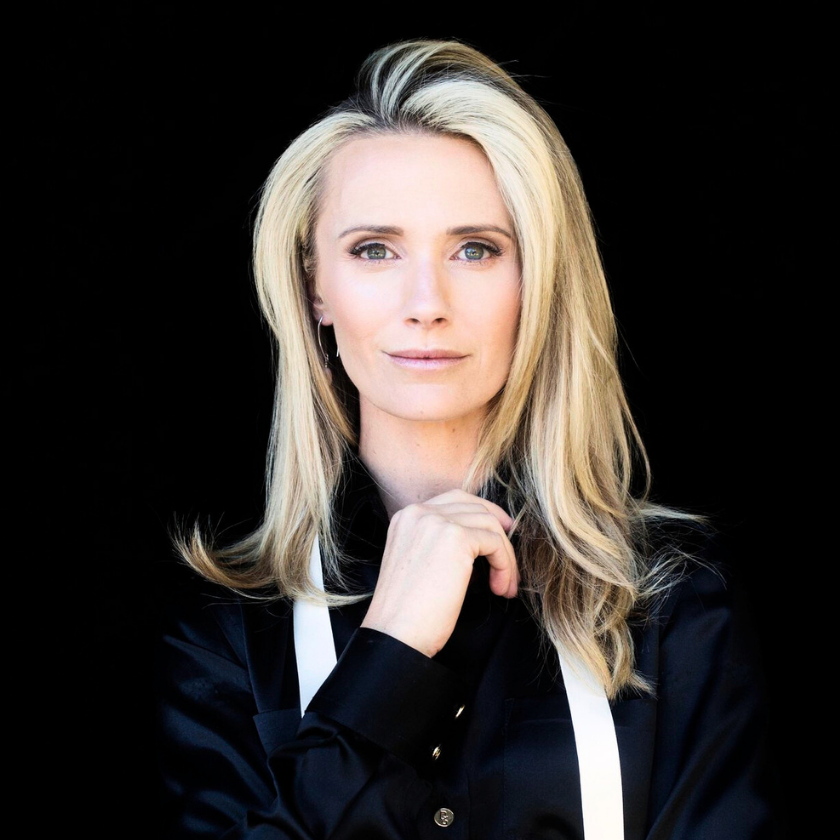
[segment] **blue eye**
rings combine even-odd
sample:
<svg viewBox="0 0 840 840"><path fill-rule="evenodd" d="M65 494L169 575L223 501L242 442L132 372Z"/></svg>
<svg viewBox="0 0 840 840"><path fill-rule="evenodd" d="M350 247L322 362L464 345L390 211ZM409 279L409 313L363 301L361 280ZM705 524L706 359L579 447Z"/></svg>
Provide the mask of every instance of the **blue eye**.
<svg viewBox="0 0 840 840"><path fill-rule="evenodd" d="M378 261L388 259L391 254L390 250L383 243L364 243L353 248L350 253L365 260Z"/></svg>
<svg viewBox="0 0 840 840"><path fill-rule="evenodd" d="M487 243L479 242L467 242L460 250L465 261L478 262L482 261L490 257L495 257L501 255L501 249Z"/></svg>
<svg viewBox="0 0 840 840"><path fill-rule="evenodd" d="M367 258L376 260L381 259L385 259L387 255L387 249L383 245L375 244L366 247Z"/></svg>

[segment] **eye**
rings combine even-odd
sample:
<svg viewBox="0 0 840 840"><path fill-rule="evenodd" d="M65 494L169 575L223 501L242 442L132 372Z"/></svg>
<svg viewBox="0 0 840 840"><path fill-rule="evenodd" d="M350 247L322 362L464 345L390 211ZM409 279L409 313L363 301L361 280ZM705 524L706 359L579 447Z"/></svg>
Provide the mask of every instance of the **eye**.
<svg viewBox="0 0 840 840"><path fill-rule="evenodd" d="M382 243L373 242L371 243L363 243L352 248L350 252L351 254L364 260L375 261L379 261L395 257L393 252Z"/></svg>
<svg viewBox="0 0 840 840"><path fill-rule="evenodd" d="M462 259L469 262L480 262L489 258L495 257L501 255L501 249L488 243L476 241L472 241L464 244L460 249L458 253L463 255Z"/></svg>

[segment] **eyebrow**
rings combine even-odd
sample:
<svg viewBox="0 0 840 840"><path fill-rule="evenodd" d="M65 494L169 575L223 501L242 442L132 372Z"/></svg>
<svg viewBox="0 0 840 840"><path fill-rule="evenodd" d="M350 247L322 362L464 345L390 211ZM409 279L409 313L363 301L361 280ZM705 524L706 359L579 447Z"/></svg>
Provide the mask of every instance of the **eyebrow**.
<svg viewBox="0 0 840 840"><path fill-rule="evenodd" d="M464 235L479 234L485 232L494 232L499 233L513 240L512 234L505 229L495 225L474 225L472 226L464 226L447 229L447 235Z"/></svg>
<svg viewBox="0 0 840 840"><path fill-rule="evenodd" d="M400 228L391 226L373 225L359 225L347 229L338 235L339 239L356 232L366 232L401 236L404 231Z"/></svg>
<svg viewBox="0 0 840 840"><path fill-rule="evenodd" d="M455 236L478 234L492 231L513 239L512 233L496 225L488 224L486 225L472 225L450 228L446 231L446 235ZM338 235L339 239L353 233L364 232L387 235L403 236L404 232L401 228L393 226L373 225L359 225L345 230Z"/></svg>

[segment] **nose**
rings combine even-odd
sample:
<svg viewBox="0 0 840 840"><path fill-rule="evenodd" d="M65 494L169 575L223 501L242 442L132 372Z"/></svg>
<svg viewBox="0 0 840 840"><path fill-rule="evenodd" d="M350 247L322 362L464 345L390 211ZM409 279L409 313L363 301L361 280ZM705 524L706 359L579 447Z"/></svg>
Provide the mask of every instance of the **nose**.
<svg viewBox="0 0 840 840"><path fill-rule="evenodd" d="M407 272L405 280L404 313L406 321L426 328L445 323L451 318L451 306L449 280L446 270L432 257L417 259Z"/></svg>

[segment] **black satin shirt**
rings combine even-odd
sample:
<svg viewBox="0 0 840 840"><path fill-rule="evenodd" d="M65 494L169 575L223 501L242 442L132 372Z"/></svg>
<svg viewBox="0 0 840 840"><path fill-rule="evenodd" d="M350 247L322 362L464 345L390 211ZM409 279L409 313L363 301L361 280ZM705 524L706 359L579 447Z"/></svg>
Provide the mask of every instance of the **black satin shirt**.
<svg viewBox="0 0 840 840"><path fill-rule="evenodd" d="M283 838L477 840L583 840L579 774L570 711L556 657L541 641L538 628L521 601L492 595L487 584L487 563L480 557L456 628L446 647L432 660L388 635L360 627L368 602L330 611L338 663L301 718L290 603L252 601L204 583L173 612L162 641L159 672L161 757L166 838ZM654 695L631 694L611 704L621 758L626 840L740 840L773 836L763 745L765 719L754 658L722 577L699 564L634 630L638 668L657 687ZM388 518L370 475L357 457L353 457L347 485L336 504L348 553L356 560L350 574L356 585L373 590L388 531Z"/></svg>

